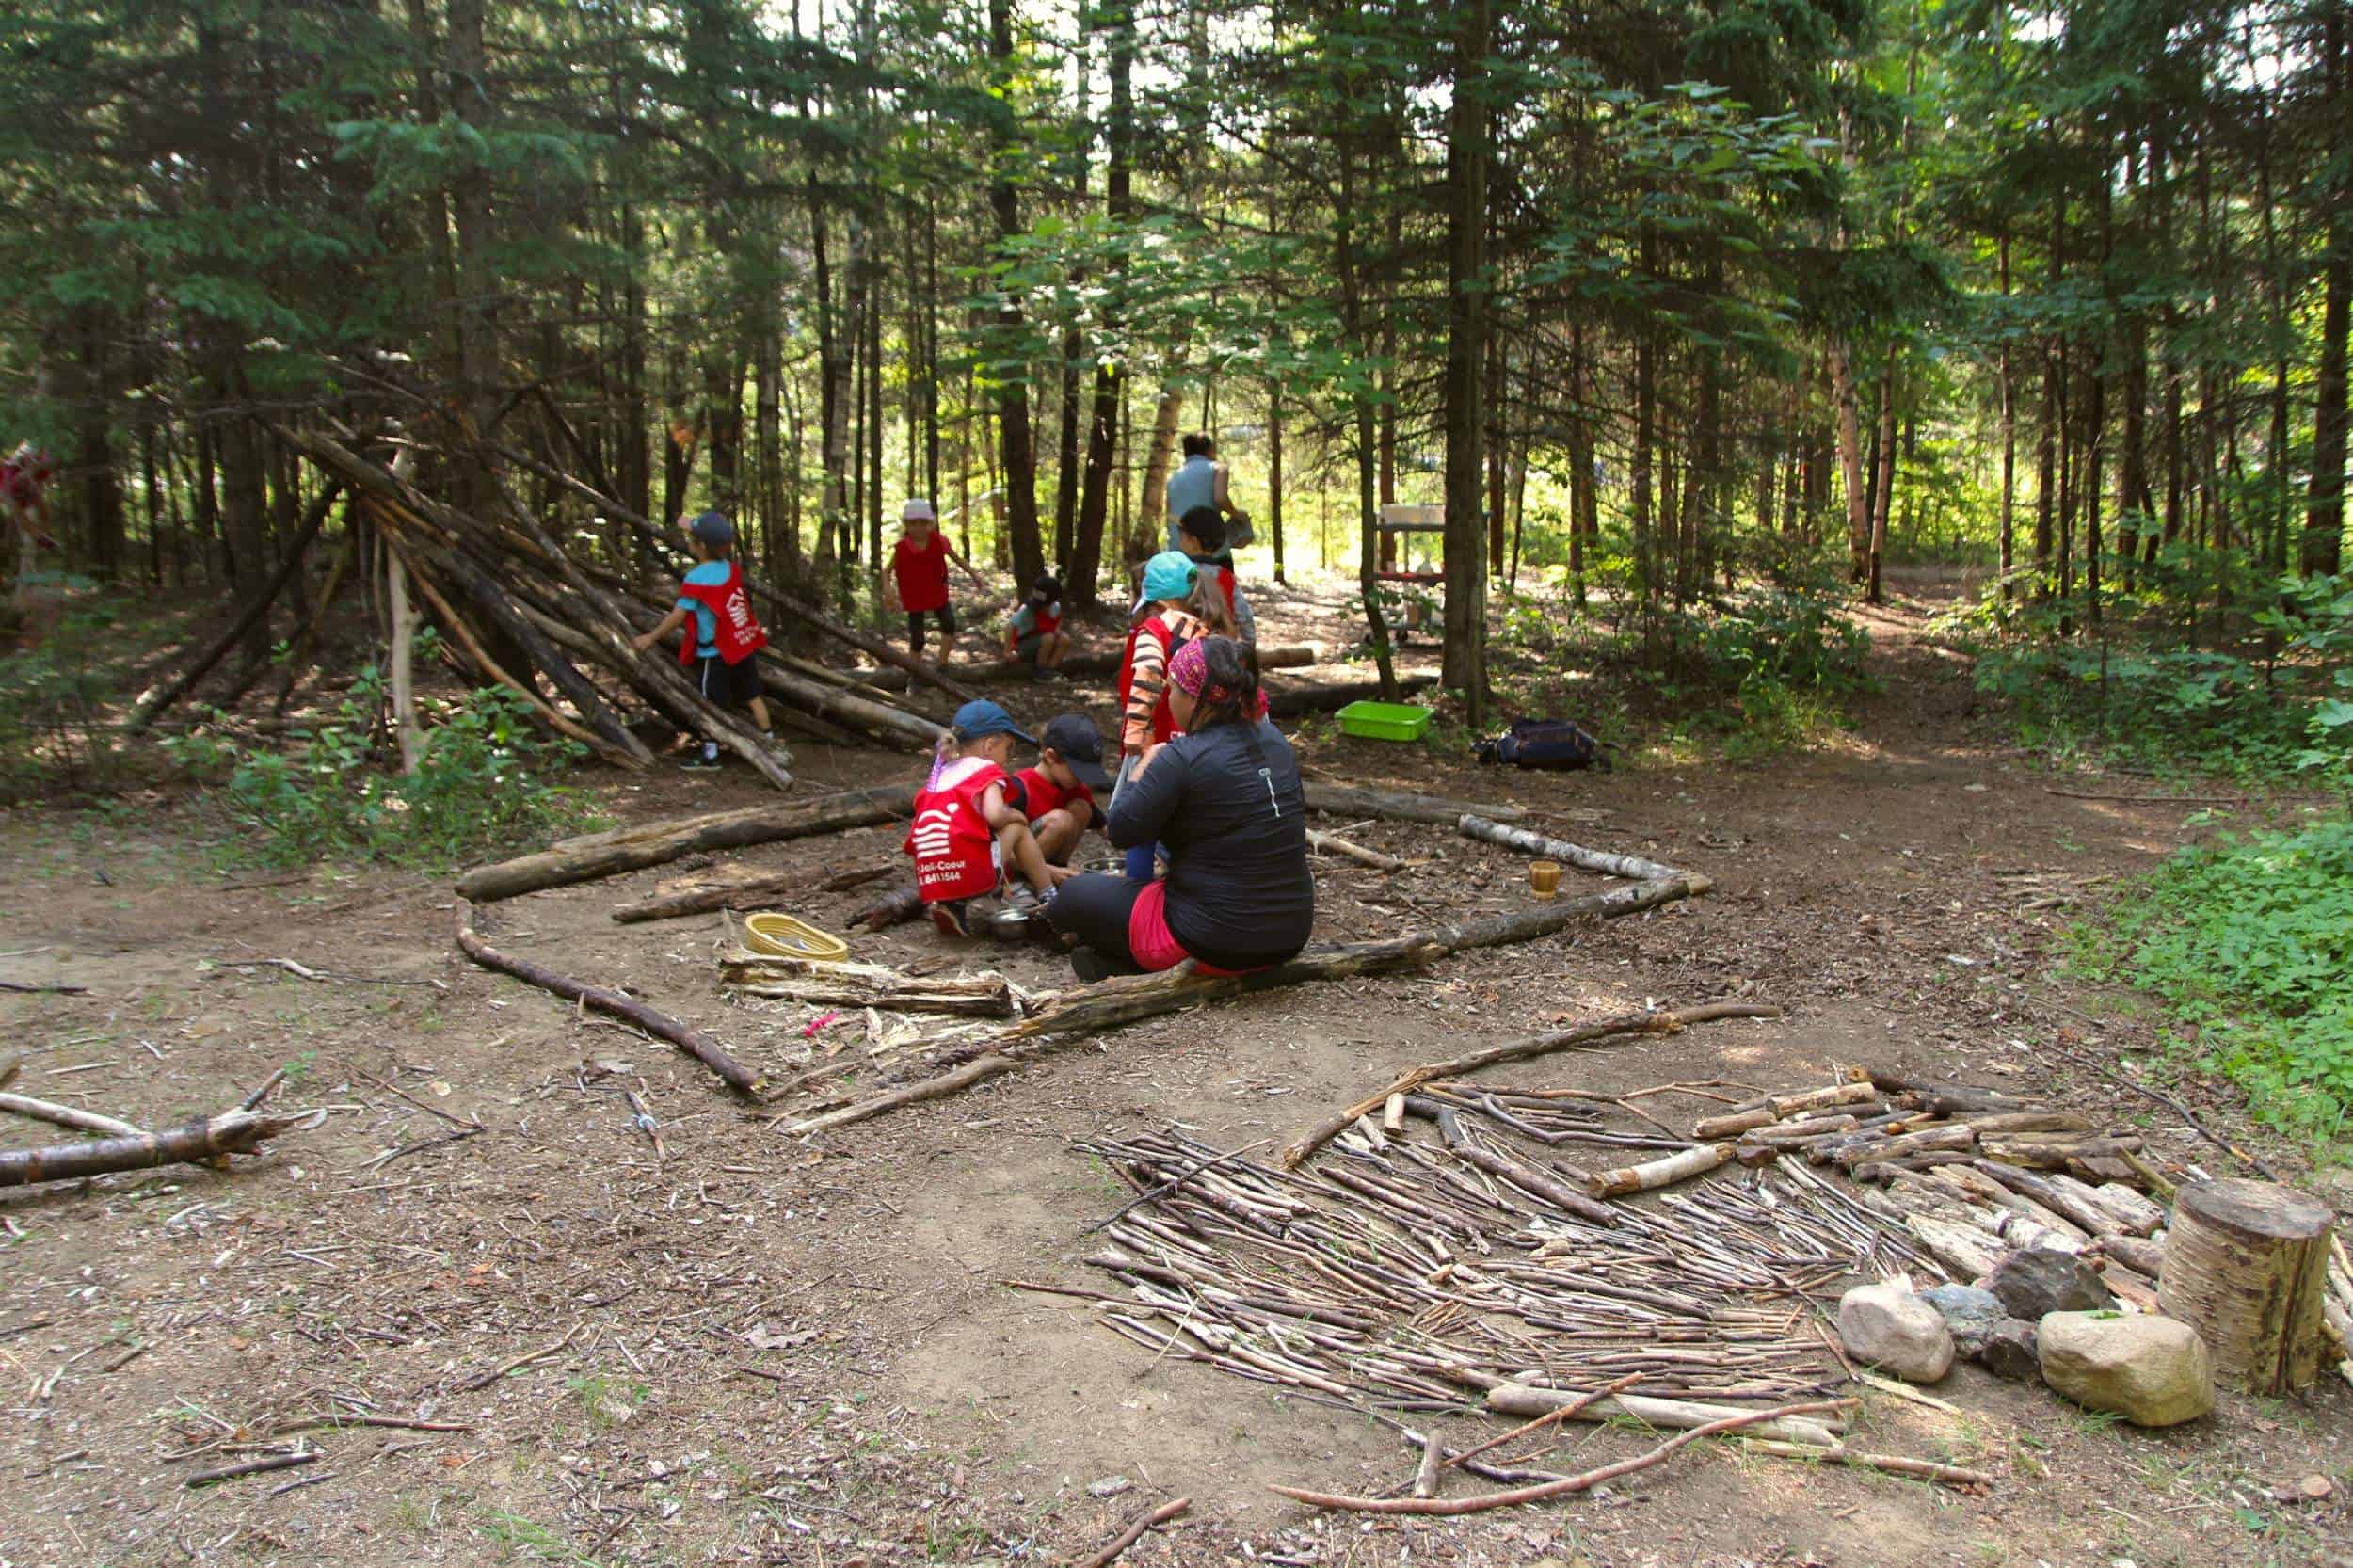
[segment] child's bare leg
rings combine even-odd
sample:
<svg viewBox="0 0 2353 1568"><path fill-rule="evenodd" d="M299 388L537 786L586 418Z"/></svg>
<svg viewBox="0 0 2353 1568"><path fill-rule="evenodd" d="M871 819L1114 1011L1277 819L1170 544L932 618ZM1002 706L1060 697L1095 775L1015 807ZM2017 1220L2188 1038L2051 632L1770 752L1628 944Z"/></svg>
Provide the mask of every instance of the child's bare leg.
<svg viewBox="0 0 2353 1568"><path fill-rule="evenodd" d="M1067 867L1083 831L1083 822L1068 809L1057 808L1047 813L1031 824L1032 836L1043 857L1051 867Z"/></svg>
<svg viewBox="0 0 2353 1568"><path fill-rule="evenodd" d="M1004 860L1016 870L1032 889L1042 895L1056 886L1061 879L1056 868L1049 866L1027 823L1017 819L1007 823L998 830L997 838Z"/></svg>
<svg viewBox="0 0 2353 1568"><path fill-rule="evenodd" d="M771 718L764 696L753 696L747 706L756 727L763 732L769 732L772 728Z"/></svg>

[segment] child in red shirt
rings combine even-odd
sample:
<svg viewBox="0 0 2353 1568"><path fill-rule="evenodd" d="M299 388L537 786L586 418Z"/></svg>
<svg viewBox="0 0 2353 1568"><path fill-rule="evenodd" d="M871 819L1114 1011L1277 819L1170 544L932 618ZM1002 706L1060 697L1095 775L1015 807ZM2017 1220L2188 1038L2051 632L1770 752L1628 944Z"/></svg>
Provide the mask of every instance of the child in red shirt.
<svg viewBox="0 0 2353 1568"><path fill-rule="evenodd" d="M940 529L931 501L918 498L907 501L903 509L903 536L895 544L888 582L889 596L906 616L911 652L920 658L924 650L926 616L936 618L942 633L941 663L952 660L958 629L949 597L948 566L952 560L980 590L986 592L986 582L956 553Z"/></svg>
<svg viewBox="0 0 2353 1568"><path fill-rule="evenodd" d="M1042 854L1050 866L1068 867L1082 836L1091 826L1099 830L1106 821L1100 801L1109 798L1113 781L1102 763L1102 740L1094 724L1084 714L1073 712L1055 716L1041 732L1039 762L1015 775L1020 792L1019 806Z"/></svg>
<svg viewBox="0 0 2353 1568"><path fill-rule="evenodd" d="M1004 910L1026 917L1069 872L1047 863L1020 805L1024 788L1008 768L1016 742L1037 744L998 703L977 699L959 708L928 783L915 794L913 820L902 847L914 862L919 894L933 923L947 935L970 936L977 922L999 913L987 901L1002 890ZM1022 879L1011 882L1007 867Z"/></svg>

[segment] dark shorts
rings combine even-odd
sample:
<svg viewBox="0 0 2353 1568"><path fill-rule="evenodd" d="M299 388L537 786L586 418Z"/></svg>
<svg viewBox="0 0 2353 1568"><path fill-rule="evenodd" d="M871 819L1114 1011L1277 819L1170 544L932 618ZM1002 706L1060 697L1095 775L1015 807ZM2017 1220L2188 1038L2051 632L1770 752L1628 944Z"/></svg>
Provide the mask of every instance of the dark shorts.
<svg viewBox="0 0 2353 1568"><path fill-rule="evenodd" d="M755 654L731 666L716 655L697 658L695 673L696 689L706 699L722 708L744 707L763 695Z"/></svg>
<svg viewBox="0 0 2353 1568"><path fill-rule="evenodd" d="M1038 661L1039 651L1046 640L1046 633L1032 633L1018 638L1016 644L1016 656L1018 662L1034 665Z"/></svg>
<svg viewBox="0 0 2353 1568"><path fill-rule="evenodd" d="M906 613L909 641L912 651L919 655L922 652L926 636L925 621L927 616L936 620L944 638L952 638L956 633L957 628L952 606L944 605L934 611L911 611Z"/></svg>

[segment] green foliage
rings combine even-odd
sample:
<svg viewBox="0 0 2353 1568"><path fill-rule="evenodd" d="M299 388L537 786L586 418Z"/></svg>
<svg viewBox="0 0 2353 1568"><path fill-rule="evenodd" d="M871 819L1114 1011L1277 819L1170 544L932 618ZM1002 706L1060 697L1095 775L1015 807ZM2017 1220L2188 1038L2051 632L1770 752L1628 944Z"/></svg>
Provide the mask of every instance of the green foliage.
<svg viewBox="0 0 2353 1568"><path fill-rule="evenodd" d="M2181 853L2114 909L2110 930L2082 932L2079 966L2097 978L2128 980L2159 995L2193 1034L2204 1067L2223 1074L2246 1090L2258 1115L2320 1142L2342 1137L2353 1104L2353 819L2321 820L2295 832L2256 832Z"/></svg>
<svg viewBox="0 0 2353 1568"><path fill-rule="evenodd" d="M35 648L0 659L0 799L19 799L62 790L104 794L115 787L120 768L106 709L120 692L120 676L111 657L115 616L104 607L73 611Z"/></svg>
<svg viewBox="0 0 2353 1568"><path fill-rule="evenodd" d="M385 771L392 744L379 723L384 691L373 667L355 684L331 719L297 738L292 752L249 752L239 760L223 791L228 807L239 823L255 831L254 851L266 861L293 863L328 856L438 868L483 851L548 837L576 824L584 812L572 792L543 776L583 750L574 742L547 740L534 728L526 702L503 687L474 691L427 734L415 774L406 777Z"/></svg>
<svg viewBox="0 0 2353 1568"><path fill-rule="evenodd" d="M2265 634L2243 645L2215 648L2058 642L2057 624L2071 607L2046 603L1999 612L2012 632L2042 632L2052 640L2015 640L1982 651L1976 670L1977 688L2010 704L2027 744L2063 749L2091 743L2166 770L2199 768L2266 776L2304 769L2342 781L2353 769L2353 586L2341 579L2287 577L2269 584L2269 595L2245 617Z"/></svg>

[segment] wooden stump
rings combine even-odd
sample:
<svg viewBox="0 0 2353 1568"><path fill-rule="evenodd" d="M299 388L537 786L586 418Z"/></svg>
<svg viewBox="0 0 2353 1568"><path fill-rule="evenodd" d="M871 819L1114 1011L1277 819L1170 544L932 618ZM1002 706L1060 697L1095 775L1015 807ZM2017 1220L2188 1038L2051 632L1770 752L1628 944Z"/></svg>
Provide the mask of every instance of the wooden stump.
<svg viewBox="0 0 2353 1568"><path fill-rule="evenodd" d="M2284 1186L2230 1177L2182 1187L2165 1246L2158 1295L2164 1313L2196 1328L2210 1348L2217 1379L2254 1393L2280 1394L2314 1382L2322 1363L2322 1299L2330 1249L2331 1213L2326 1205Z"/></svg>

